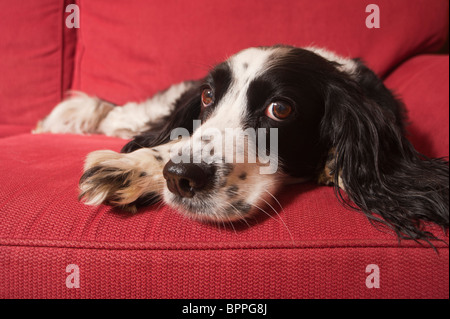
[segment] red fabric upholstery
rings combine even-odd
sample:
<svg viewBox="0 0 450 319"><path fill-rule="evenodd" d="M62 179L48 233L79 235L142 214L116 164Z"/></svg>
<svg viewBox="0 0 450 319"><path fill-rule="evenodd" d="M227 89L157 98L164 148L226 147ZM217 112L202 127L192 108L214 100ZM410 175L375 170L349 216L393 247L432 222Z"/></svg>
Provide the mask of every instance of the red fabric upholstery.
<svg viewBox="0 0 450 319"><path fill-rule="evenodd" d="M448 85L449 71L449 55L442 56L425 55L412 58L402 65L392 74L386 80L386 85L391 88L395 88L395 92L403 101L407 107L410 124L409 128L410 138L417 150L430 157L441 157L448 156L449 152L449 89Z"/></svg>
<svg viewBox="0 0 450 319"><path fill-rule="evenodd" d="M98 136L22 135L0 140L0 148L15 151L0 153L0 162L9 164L0 166L0 175L4 181L0 191L0 265L0 297L56 298L89 297L100 298L143 297L160 298L374 298L412 298L429 297L446 298L448 294L448 247L439 242L435 242L439 255L430 248L408 242L398 243L394 235L376 230L362 214L347 210L338 203L331 188L308 184L291 187L282 191L279 197L284 209L279 216L272 212L273 218L263 216L250 228L244 223L234 228L202 224L188 220L172 209L156 205L142 210L131 216L104 206L97 208L89 207L77 202L77 191L75 187L80 176L83 158L87 153L100 148L119 150L123 140ZM367 289L365 282L367 276L365 269L368 264L376 264L381 268L381 289ZM65 285L67 274L65 270L70 263L80 267L80 289L68 289ZM436 229L435 234L443 234Z"/></svg>
<svg viewBox="0 0 450 319"><path fill-rule="evenodd" d="M80 6L82 10L80 36L74 82L75 88L110 100L119 104L148 97L148 93L154 93L174 83L188 79L196 79L205 76L210 66L247 47L282 43L300 46L323 46L345 56L361 57L377 72L381 75L414 54L438 49L442 44L446 34L448 1L438 1L416 0L413 5L408 1L379 0L381 29L368 29L364 23L368 15L365 11L366 6L374 1L349 0L335 1L248 0L214 1L205 0L185 1L153 1L143 6L140 0L116 0L113 5L109 0L93 1L81 1Z"/></svg>
<svg viewBox="0 0 450 319"><path fill-rule="evenodd" d="M398 242L392 233L373 226L362 214L342 208L330 188L306 184L285 188L278 196L284 210L269 217L262 214L249 227L244 223L235 227L203 224L186 219L173 209L156 204L131 216L105 206L95 208L78 203L77 185L86 153L100 149L119 150L126 141L101 136L49 135L24 134L60 100L65 89L74 88L120 103L141 99L177 81L203 76L210 65L247 46L280 43L323 46L348 56L361 56L381 75L389 74L385 83L401 96L410 112L410 137L419 150L430 156L448 156L448 127L449 93L448 56L415 55L435 50L443 42L447 29L448 1L402 1L377 0L381 13L381 29L367 29L365 7L371 1L238 1L214 2L201 0L187 1L80 1L81 27L77 32L64 28L64 8L61 1L53 0L0 3L0 216L0 298L449 298L449 249L443 242L433 242L437 250L408 241ZM371 263L380 267L380 288L367 289L365 269ZM80 267L80 288L66 288L67 268L71 263ZM433 226L431 231L448 242L448 236Z"/></svg>
<svg viewBox="0 0 450 319"><path fill-rule="evenodd" d="M32 130L34 126L32 125L27 125L5 124L1 125L0 123L0 138L5 137L21 134L27 134Z"/></svg>
<svg viewBox="0 0 450 319"><path fill-rule="evenodd" d="M75 40L75 30L64 28L65 6L65 1L45 0L39 1L27 0L21 1L0 1L0 124L29 125L35 125L37 120L47 115L54 105L60 101L64 92L70 88L73 68L73 55Z"/></svg>

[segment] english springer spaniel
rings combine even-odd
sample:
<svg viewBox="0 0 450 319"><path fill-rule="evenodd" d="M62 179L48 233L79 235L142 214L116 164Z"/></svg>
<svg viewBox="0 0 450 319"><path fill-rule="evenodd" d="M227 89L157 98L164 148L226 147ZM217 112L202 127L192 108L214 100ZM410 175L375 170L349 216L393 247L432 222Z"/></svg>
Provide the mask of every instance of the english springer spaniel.
<svg viewBox="0 0 450 319"><path fill-rule="evenodd" d="M276 200L275 194L283 184L313 180L320 184L333 186L338 200L348 207L362 211L367 217L390 227L402 238L427 240L435 237L424 229L423 221L436 223L446 229L449 224L449 165L442 159L431 159L417 152L405 137L405 111L400 101L386 88L378 77L358 59L343 58L323 49L277 46L245 49L213 68L204 79L177 84L141 103L128 103L119 107L97 98L79 94L61 102L38 126L34 132L101 134L132 139L119 153L107 150L94 151L88 155L79 185L81 198L89 205L107 204L134 212L138 206L153 204L160 199L189 216L199 220L230 221L244 219Z"/></svg>

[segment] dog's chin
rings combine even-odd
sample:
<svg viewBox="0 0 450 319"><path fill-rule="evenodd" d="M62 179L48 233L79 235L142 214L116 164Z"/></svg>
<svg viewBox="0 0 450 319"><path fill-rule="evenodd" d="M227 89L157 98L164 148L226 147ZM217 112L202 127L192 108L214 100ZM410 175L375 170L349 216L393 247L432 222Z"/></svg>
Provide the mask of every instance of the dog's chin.
<svg viewBox="0 0 450 319"><path fill-rule="evenodd" d="M243 200L237 199L236 201L232 202L225 200L218 194L211 193L209 194L197 194L190 198L184 198L171 193L167 188L164 192L164 200L166 204L176 209L189 218L202 222L233 222L245 219L252 215L255 211L255 207Z"/></svg>

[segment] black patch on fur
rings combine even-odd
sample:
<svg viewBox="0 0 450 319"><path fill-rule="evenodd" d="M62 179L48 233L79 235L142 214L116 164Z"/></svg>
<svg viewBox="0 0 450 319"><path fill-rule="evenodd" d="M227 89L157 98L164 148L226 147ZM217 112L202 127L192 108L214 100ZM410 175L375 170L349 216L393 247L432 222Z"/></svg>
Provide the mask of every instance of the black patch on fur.
<svg viewBox="0 0 450 319"><path fill-rule="evenodd" d="M231 198L236 196L237 194L238 196L239 187L237 185L233 185L229 187L228 188L226 191L227 196Z"/></svg>
<svg viewBox="0 0 450 319"><path fill-rule="evenodd" d="M218 186L220 188L222 188L226 186L228 180L225 178L223 178L220 182Z"/></svg>
<svg viewBox="0 0 450 319"><path fill-rule="evenodd" d="M265 128L267 133L266 144L266 150L270 151L270 128L278 128L278 153L283 165L284 172L295 177L313 178L316 174L317 164L328 150L320 142L320 124L324 113L323 86L327 81L326 74L335 72L335 67L325 60L309 51L301 49L294 49L287 55L279 56L275 53L270 59L271 66L257 78L251 81L247 92L248 110L244 128ZM271 119L264 114L266 109L272 102L281 102L291 105L293 112L286 120L280 122Z"/></svg>
<svg viewBox="0 0 450 319"><path fill-rule="evenodd" d="M160 162L164 160L163 159L162 157L158 155L154 155L154 158L158 161Z"/></svg>
<svg viewBox="0 0 450 319"><path fill-rule="evenodd" d="M251 205L246 202L242 200L238 200L240 201L233 202L232 205L239 211L243 213L247 213L251 209Z"/></svg>
<svg viewBox="0 0 450 319"><path fill-rule="evenodd" d="M121 174L107 175L96 180L100 184L106 184L114 186L114 188L121 189L129 187L131 182L129 178L128 179L129 175L128 173L123 173L125 174Z"/></svg>
<svg viewBox="0 0 450 319"><path fill-rule="evenodd" d="M112 167L96 166L87 170L81 177L79 183L83 183L89 178L93 177L94 175L98 175L98 178L96 178L96 184L100 185L105 184L113 186L117 189L129 187L130 183L128 178L129 174L127 173L118 173L119 169Z"/></svg>
<svg viewBox="0 0 450 319"><path fill-rule="evenodd" d="M244 180L247 178L247 174L248 173L244 172L239 175L239 179Z"/></svg>
<svg viewBox="0 0 450 319"><path fill-rule="evenodd" d="M169 115L156 122L149 123L152 128L140 134L122 148L121 153L129 153L144 147L154 147L169 142L171 133L174 128L186 128L191 135L193 131L193 120L198 119L201 109L201 91L200 93L201 82L197 80L193 88L183 93L179 99L175 103L174 111Z"/></svg>
<svg viewBox="0 0 450 319"><path fill-rule="evenodd" d="M151 192L140 196L133 204L137 206L135 207L141 207L148 206L154 204L160 200L160 196L157 193Z"/></svg>
<svg viewBox="0 0 450 319"><path fill-rule="evenodd" d="M81 177L79 183L83 183L85 181L89 178L93 176L103 168L102 166L95 166L85 171L83 175Z"/></svg>
<svg viewBox="0 0 450 319"><path fill-rule="evenodd" d="M225 176L226 177L230 175L234 168L234 165L230 163L226 163L221 166L222 167L222 171L221 169L223 176Z"/></svg>
<svg viewBox="0 0 450 319"><path fill-rule="evenodd" d="M206 120L215 108L215 107L219 102L227 91L232 80L232 73L228 64L229 63L221 63L214 68L206 78L202 87L204 88L208 87L212 89L214 93L214 100L213 105L206 107L208 108L203 109L200 115L201 120L204 121Z"/></svg>

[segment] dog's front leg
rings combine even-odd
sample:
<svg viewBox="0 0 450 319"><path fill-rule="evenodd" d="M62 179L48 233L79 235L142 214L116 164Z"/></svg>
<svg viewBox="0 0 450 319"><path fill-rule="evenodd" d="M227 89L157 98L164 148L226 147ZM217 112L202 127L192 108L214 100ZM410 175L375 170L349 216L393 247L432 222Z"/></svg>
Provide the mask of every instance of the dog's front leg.
<svg viewBox="0 0 450 319"><path fill-rule="evenodd" d="M165 180L162 173L164 165L169 159L169 148L172 143L168 143L154 148L145 148L139 149L131 153L118 153L113 151L107 150L94 151L88 155L85 162L84 171L79 183L80 193L79 198L84 200L87 205L96 205L105 204L118 207L132 212L136 211L138 202L149 204L160 199L165 185Z"/></svg>

